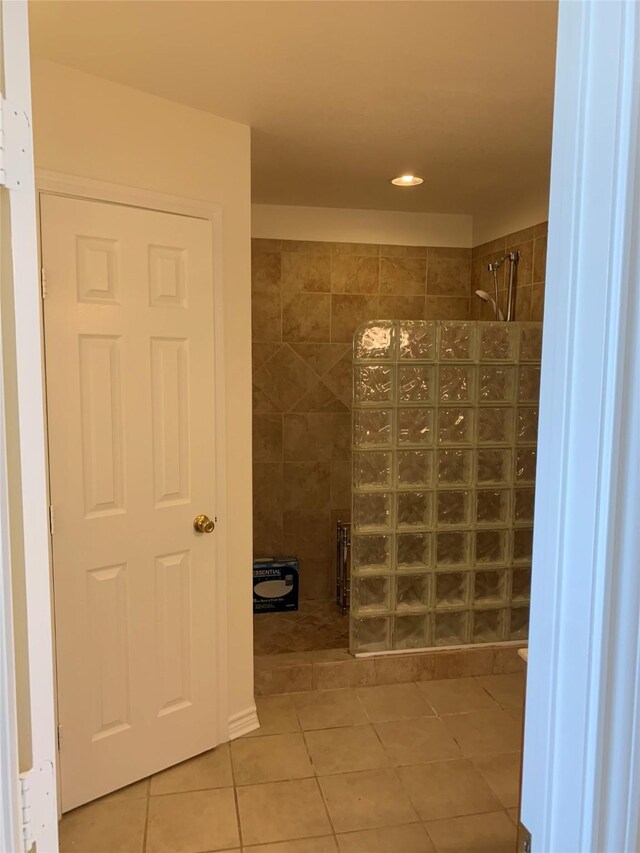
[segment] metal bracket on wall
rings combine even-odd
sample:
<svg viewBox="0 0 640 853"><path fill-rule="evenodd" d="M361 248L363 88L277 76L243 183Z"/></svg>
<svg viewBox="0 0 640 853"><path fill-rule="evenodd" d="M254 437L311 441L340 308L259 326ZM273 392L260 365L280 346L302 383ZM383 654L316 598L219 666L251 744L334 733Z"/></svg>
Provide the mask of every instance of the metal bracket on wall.
<svg viewBox="0 0 640 853"><path fill-rule="evenodd" d="M28 152L31 148L29 119L26 113L2 97L0 103L0 185L14 190L29 185L28 178L30 167Z"/></svg>
<svg viewBox="0 0 640 853"><path fill-rule="evenodd" d="M531 834L521 821L519 821L518 828L518 838L517 849L518 853L532 853L532 839Z"/></svg>

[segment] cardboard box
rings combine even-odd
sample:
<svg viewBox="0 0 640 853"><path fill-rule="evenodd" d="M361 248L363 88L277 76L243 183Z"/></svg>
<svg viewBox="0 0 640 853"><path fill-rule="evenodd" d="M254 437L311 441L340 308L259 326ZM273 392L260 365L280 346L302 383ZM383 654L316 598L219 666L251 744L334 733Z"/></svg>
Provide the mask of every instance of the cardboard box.
<svg viewBox="0 0 640 853"><path fill-rule="evenodd" d="M253 609L254 613L298 611L299 565L297 558L293 557L271 557L254 559L253 570Z"/></svg>

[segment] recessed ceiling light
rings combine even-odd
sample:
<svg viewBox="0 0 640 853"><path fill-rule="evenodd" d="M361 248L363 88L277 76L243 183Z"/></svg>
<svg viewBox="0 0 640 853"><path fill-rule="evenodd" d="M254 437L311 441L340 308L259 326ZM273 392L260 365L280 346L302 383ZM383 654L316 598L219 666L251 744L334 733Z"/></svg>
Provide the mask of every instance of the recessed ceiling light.
<svg viewBox="0 0 640 853"><path fill-rule="evenodd" d="M397 186L416 186L422 184L424 181L424 179L418 176L406 174L397 177L391 180L391 183Z"/></svg>

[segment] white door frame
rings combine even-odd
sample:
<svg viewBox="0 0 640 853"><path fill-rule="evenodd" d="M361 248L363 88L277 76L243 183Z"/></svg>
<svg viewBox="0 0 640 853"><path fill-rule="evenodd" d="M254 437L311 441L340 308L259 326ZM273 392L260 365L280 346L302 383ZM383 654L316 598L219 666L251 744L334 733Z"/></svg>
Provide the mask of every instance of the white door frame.
<svg viewBox="0 0 640 853"><path fill-rule="evenodd" d="M526 724L522 820L532 834L532 850L547 853L631 853L640 849L640 122L640 6L636 2L560 1L542 372Z"/></svg>
<svg viewBox="0 0 640 853"><path fill-rule="evenodd" d="M221 744L229 739L228 691L228 665L227 526L226 437L225 427L226 405L224 346L222 247L222 212L220 207L200 201L43 170L36 170L36 182L38 197L47 194L135 207L207 220L211 227L213 255L214 348L215 352L212 379L215 391L215 460L216 470L215 497L215 512L217 520L215 539L215 559L216 571L214 595L217 630L216 637L217 677L216 691L217 701L217 722L216 741Z"/></svg>

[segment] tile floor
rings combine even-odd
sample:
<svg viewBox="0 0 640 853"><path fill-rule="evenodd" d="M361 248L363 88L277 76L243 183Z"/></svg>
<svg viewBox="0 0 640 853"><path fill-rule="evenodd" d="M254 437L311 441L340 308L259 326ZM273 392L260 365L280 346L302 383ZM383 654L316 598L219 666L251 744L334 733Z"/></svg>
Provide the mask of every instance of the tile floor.
<svg viewBox="0 0 640 853"><path fill-rule="evenodd" d="M60 827L62 853L203 853L210 851L241 853L469 853L515 853L524 674L520 673L258 697L260 730L64 815Z"/></svg>
<svg viewBox="0 0 640 853"><path fill-rule="evenodd" d="M254 654L265 655L332 649L348 648L349 642L349 616L343 616L341 610L333 600L301 600L297 611L288 613L262 613L254 616Z"/></svg>

